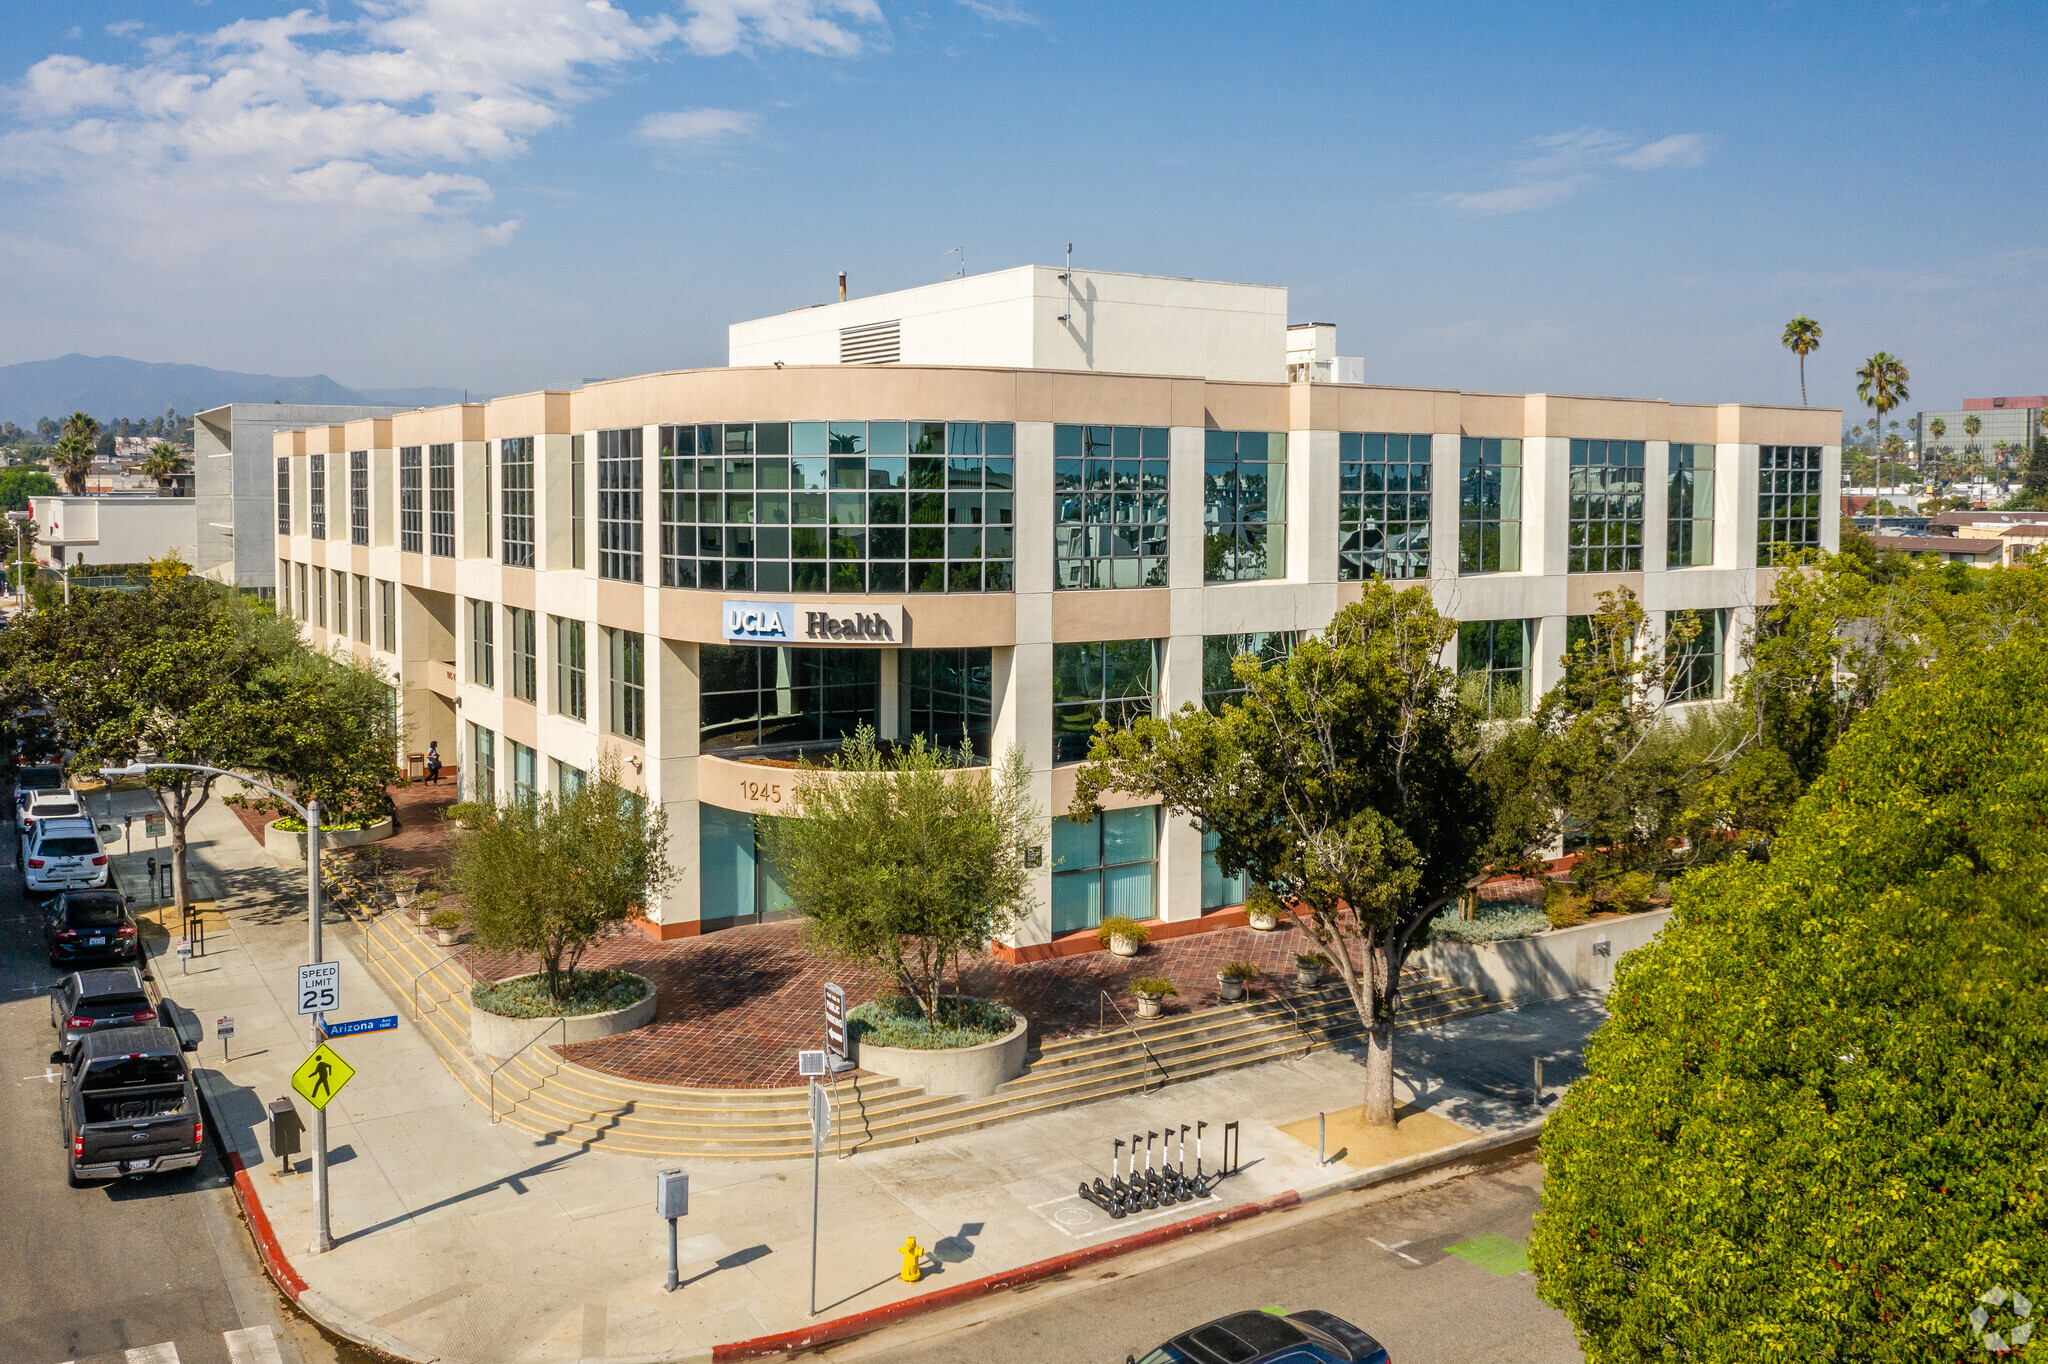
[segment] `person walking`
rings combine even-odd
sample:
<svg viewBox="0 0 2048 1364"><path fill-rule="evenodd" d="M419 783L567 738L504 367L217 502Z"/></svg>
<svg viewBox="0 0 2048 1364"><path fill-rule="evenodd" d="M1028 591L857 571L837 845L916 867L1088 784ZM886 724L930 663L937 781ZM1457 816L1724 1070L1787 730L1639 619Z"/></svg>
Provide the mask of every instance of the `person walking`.
<svg viewBox="0 0 2048 1364"><path fill-rule="evenodd" d="M442 765L442 760L438 752L437 741L431 741L424 760L427 779L427 784L438 785L438 778Z"/></svg>

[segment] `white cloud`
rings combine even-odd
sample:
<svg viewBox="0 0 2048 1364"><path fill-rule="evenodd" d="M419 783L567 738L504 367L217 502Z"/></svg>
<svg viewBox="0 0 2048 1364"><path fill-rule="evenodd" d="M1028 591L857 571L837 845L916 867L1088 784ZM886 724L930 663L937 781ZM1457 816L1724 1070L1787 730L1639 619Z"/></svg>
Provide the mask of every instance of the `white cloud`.
<svg viewBox="0 0 2048 1364"><path fill-rule="evenodd" d="M958 5L991 22L1043 27L1042 19L1012 3L991 3L987 0L957 0Z"/></svg>
<svg viewBox="0 0 2048 1364"><path fill-rule="evenodd" d="M650 114L642 119L637 130L640 137L653 141L676 144L711 143L751 131L758 117L750 112L713 108L696 109Z"/></svg>
<svg viewBox="0 0 2048 1364"><path fill-rule="evenodd" d="M1444 194L1437 201L1449 207L1482 215L1497 215L1548 208L1606 179L1606 172L1621 170L1638 172L1697 167L1713 149L1712 138L1698 133L1676 134L1642 144L1601 128L1582 128L1534 139L1532 155L1507 167L1507 184L1493 189Z"/></svg>
<svg viewBox="0 0 2048 1364"><path fill-rule="evenodd" d="M860 52L864 39L847 24L881 26L885 19L875 0L688 0L682 36L692 51L702 55L723 55L756 47L789 47L823 55L852 56Z"/></svg>

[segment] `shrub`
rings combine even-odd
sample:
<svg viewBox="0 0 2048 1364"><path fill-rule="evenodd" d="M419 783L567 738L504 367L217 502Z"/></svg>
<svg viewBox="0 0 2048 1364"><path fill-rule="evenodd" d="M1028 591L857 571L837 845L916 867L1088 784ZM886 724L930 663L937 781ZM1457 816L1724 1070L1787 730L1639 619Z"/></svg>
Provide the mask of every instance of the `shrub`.
<svg viewBox="0 0 2048 1364"><path fill-rule="evenodd" d="M1149 939L1149 929L1144 923L1122 916L1113 916L1103 920L1097 930L1096 936L1099 944L1106 948L1110 946L1113 938L1121 937L1143 946Z"/></svg>
<svg viewBox="0 0 2048 1364"><path fill-rule="evenodd" d="M861 1004L847 1013L848 1041L865 1041L878 1046L923 1050L953 1049L990 1043L1008 1035L1017 1026L1018 1014L992 1001L953 995L939 996L936 1027L928 1021L919 999L908 993Z"/></svg>
<svg viewBox="0 0 2048 1364"><path fill-rule="evenodd" d="M1334 965L1333 960L1326 954L1320 951L1311 951L1304 953L1298 953L1295 958L1297 966L1304 969L1315 969L1320 970Z"/></svg>
<svg viewBox="0 0 2048 1364"><path fill-rule="evenodd" d="M1482 912L1472 920L1463 919L1455 908L1445 911L1430 923L1430 933L1433 940L1468 943L1504 941L1538 935L1547 930L1552 924L1544 911L1505 901L1505 907Z"/></svg>
<svg viewBox="0 0 2048 1364"><path fill-rule="evenodd" d="M1562 883L1553 883L1546 898L1544 912L1550 927L1559 929L1571 927L1586 922L1589 916L1586 898L1573 893Z"/></svg>
<svg viewBox="0 0 2048 1364"><path fill-rule="evenodd" d="M1595 882L1591 889L1591 899L1595 905L1604 910L1632 913L1648 909L1656 884L1655 877L1650 871L1635 871L1625 873L1613 879Z"/></svg>
<svg viewBox="0 0 2048 1364"><path fill-rule="evenodd" d="M460 928L462 923L462 915L453 909L433 914L429 920L430 926L437 930L444 931L452 931Z"/></svg>
<svg viewBox="0 0 2048 1364"><path fill-rule="evenodd" d="M1219 970L1219 977L1226 980L1247 981L1258 979L1262 973L1258 966L1248 961L1238 960L1225 963Z"/></svg>
<svg viewBox="0 0 2048 1364"><path fill-rule="evenodd" d="M642 1000L650 986L633 974L617 968L563 972L560 995L550 994L545 975L530 975L497 982L479 982L472 989L472 1004L490 1013L511 1018L541 1018L559 1016L582 1016L622 1009Z"/></svg>
<svg viewBox="0 0 2048 1364"><path fill-rule="evenodd" d="M1169 980L1161 977L1140 977L1130 982L1129 987L1133 993L1149 998L1161 998L1178 995L1177 987Z"/></svg>

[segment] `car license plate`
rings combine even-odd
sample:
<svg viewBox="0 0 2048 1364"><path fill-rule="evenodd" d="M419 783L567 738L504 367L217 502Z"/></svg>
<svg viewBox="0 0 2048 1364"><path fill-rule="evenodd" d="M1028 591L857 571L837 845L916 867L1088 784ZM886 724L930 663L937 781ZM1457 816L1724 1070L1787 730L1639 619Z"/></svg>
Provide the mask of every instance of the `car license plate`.
<svg viewBox="0 0 2048 1364"><path fill-rule="evenodd" d="M106 941L105 937L93 937L88 939L88 946L101 946L105 945Z"/></svg>
<svg viewBox="0 0 2048 1364"><path fill-rule="evenodd" d="M123 1161L124 1170L133 1171L147 1168L152 1162L149 1158Z"/></svg>

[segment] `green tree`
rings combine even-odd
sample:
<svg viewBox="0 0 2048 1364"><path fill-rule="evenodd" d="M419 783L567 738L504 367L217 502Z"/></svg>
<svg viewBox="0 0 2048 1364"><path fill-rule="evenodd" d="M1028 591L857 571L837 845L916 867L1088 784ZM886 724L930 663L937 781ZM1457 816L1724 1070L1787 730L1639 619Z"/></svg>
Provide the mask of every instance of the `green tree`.
<svg viewBox="0 0 2048 1364"><path fill-rule="evenodd" d="M44 471L12 468L0 472L0 510L28 510L31 497L57 495L60 491L56 482Z"/></svg>
<svg viewBox="0 0 2048 1364"><path fill-rule="evenodd" d="M63 477L67 491L74 496L84 495L91 464L97 456L96 443L101 430L97 421L82 411L75 411L64 423L51 458L51 466Z"/></svg>
<svg viewBox="0 0 2048 1364"><path fill-rule="evenodd" d="M1572 1320L1592 1364L1681 1359L1925 1361L1982 1357L1966 1318L1981 1294L1998 1285L2037 1297L2048 1278L2048 1121L2048 965L2041 953L2048 846L2039 833L2048 773L2048 638L2030 627L1985 650L1905 675L1834 752L1765 864L1735 863L1681 881L1677 912L1658 939L1620 964L1607 1022L1587 1047L1588 1071L1545 1126L1545 1197L1530 1247L1540 1293Z"/></svg>
<svg viewBox="0 0 2048 1364"><path fill-rule="evenodd" d="M137 465L135 471L143 476L155 479L158 483L160 491L168 491L175 476L184 472L187 466L187 460L176 448L167 442L160 440L154 443L147 457Z"/></svg>
<svg viewBox="0 0 2048 1364"><path fill-rule="evenodd" d="M1218 839L1216 855L1224 875L1245 874L1254 902L1291 917L1334 961L1367 1033L1365 1112L1376 1126L1394 1123L1393 1048L1401 969L1416 933L1470 884L1496 834L1501 798L1485 777L1479 720L1441 659L1457 625L1438 614L1425 587L1396 591L1377 581L1364 585L1362 600L1339 611L1323 635L1303 640L1289 657L1264 668L1249 654L1233 660L1233 674L1246 693L1215 716L1191 705L1168 717L1139 719L1121 733L1099 726L1089 761L1079 772L1071 817L1090 818L1102 792L1157 793L1166 809L1191 818Z"/></svg>
<svg viewBox="0 0 2048 1364"><path fill-rule="evenodd" d="M1859 399L1872 408L1875 415L1872 426L1874 444L1880 438L1885 415L1911 397L1907 385L1910 375L1903 362L1886 352L1881 351L1872 355L1857 372Z"/></svg>
<svg viewBox="0 0 2048 1364"><path fill-rule="evenodd" d="M539 959L550 995L559 1000L572 991L576 967L587 948L639 915L674 879L667 859L667 813L620 785L618 759L607 755L584 785L561 798L550 794L502 805L474 803L460 809L466 827L456 835L451 871L475 943L487 949L531 954Z"/></svg>
<svg viewBox="0 0 2048 1364"><path fill-rule="evenodd" d="M1822 336L1822 329L1816 321L1803 315L1797 315L1787 323L1780 342L1798 356L1802 408L1808 405L1804 366L1806 357L1819 347Z"/></svg>
<svg viewBox="0 0 2048 1364"><path fill-rule="evenodd" d="M1044 813L1030 797L1030 767L1021 752L1012 748L991 766L975 767L971 747L953 751L928 747L921 737L884 755L871 728L862 725L826 766L805 766L796 776L790 814L765 822L762 837L794 910L805 917L811 944L829 955L863 963L889 975L918 1002L928 1024L938 1024L944 975L966 954L980 950L1021 923L1032 904L1024 850L1043 843Z"/></svg>

